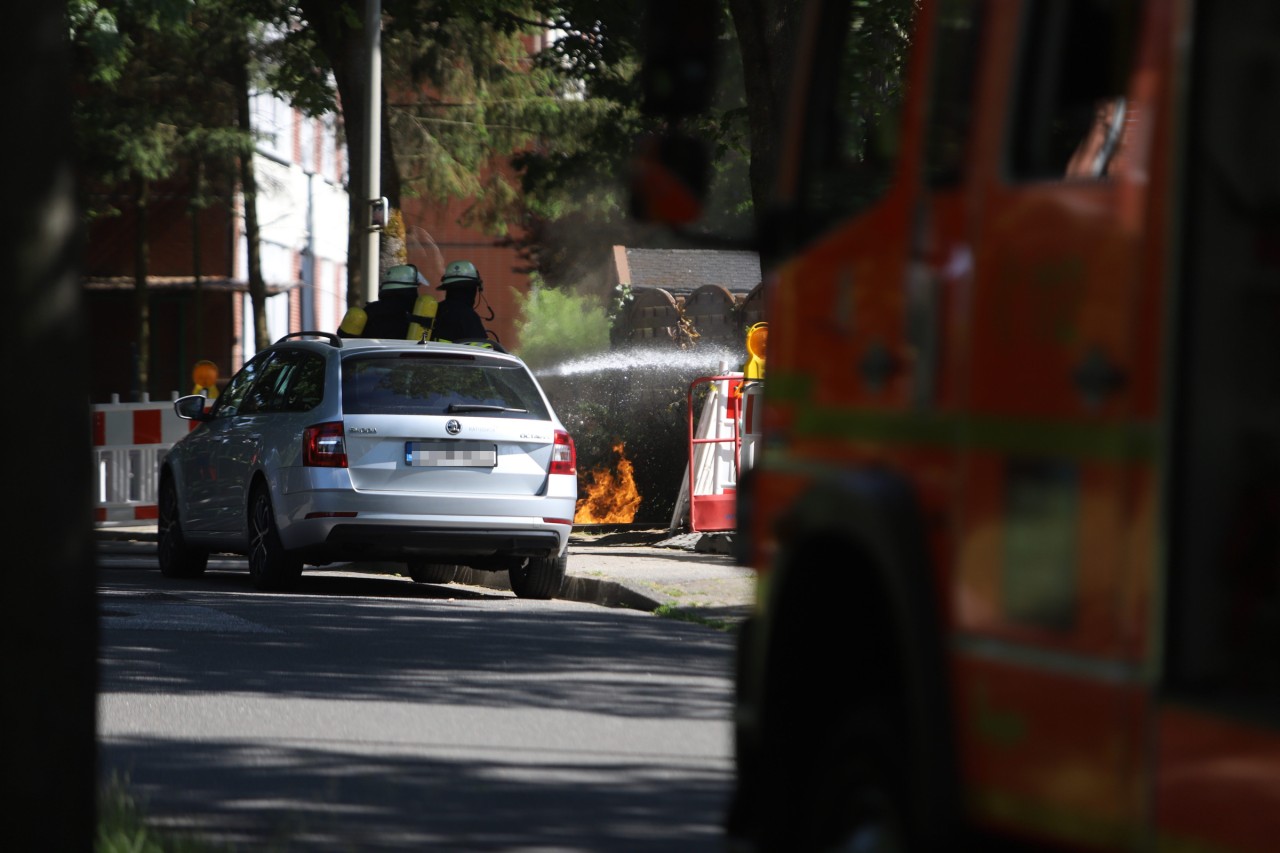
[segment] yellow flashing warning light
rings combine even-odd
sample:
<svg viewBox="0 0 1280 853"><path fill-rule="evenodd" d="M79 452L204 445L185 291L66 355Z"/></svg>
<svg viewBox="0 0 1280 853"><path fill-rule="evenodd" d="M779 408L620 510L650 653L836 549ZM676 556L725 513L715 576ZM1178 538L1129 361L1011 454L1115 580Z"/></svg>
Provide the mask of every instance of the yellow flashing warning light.
<svg viewBox="0 0 1280 853"><path fill-rule="evenodd" d="M218 368L214 362L204 359L196 362L192 372L193 387L192 394L203 394L210 399L215 399L218 395L217 383L218 375Z"/></svg>
<svg viewBox="0 0 1280 853"><path fill-rule="evenodd" d="M765 357L767 338L767 322L759 322L748 328L746 336L746 347L750 357L743 370L744 379L764 379Z"/></svg>

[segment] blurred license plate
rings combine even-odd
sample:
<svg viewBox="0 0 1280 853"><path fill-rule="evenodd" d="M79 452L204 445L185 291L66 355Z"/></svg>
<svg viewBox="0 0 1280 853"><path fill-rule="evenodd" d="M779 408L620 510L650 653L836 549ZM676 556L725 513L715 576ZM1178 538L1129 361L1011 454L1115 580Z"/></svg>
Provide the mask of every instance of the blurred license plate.
<svg viewBox="0 0 1280 853"><path fill-rule="evenodd" d="M406 442L406 462L407 466L428 467L495 467L497 455L496 446L492 444L448 442Z"/></svg>

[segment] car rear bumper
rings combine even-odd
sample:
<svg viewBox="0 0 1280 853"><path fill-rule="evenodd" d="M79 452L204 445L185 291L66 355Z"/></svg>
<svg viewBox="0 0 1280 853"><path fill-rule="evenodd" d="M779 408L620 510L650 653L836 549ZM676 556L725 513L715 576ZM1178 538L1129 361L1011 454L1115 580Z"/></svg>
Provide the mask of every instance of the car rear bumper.
<svg viewBox="0 0 1280 853"><path fill-rule="evenodd" d="M466 517L397 517L375 516L370 519L321 516L292 522L281 534L287 548L296 551L305 561L316 564L373 560L400 562L417 559L471 566L478 569L506 569L520 564L527 558L555 557L566 552L572 525L550 523L541 518L524 516L475 519Z"/></svg>
<svg viewBox="0 0 1280 853"><path fill-rule="evenodd" d="M324 543L325 551L347 555L347 559L391 559L424 558L439 562L471 564L478 558L504 558L553 557L562 553L564 540L556 530L439 529L390 529L380 525L337 524L330 531Z"/></svg>
<svg viewBox="0 0 1280 853"><path fill-rule="evenodd" d="M374 560L399 561L421 558L482 568L478 562L496 562L502 568L530 557L558 556L566 551L575 507L574 495L510 495L353 491L343 469L293 469L275 508L283 545L315 563Z"/></svg>

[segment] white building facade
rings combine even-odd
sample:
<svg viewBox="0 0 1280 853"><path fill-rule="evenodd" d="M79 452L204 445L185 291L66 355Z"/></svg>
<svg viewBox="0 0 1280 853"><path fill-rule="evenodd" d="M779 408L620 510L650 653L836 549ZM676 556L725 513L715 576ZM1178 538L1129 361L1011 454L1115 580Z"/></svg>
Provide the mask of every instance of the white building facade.
<svg viewBox="0 0 1280 853"><path fill-rule="evenodd" d="M347 306L348 232L347 156L338 139L338 120L334 114L311 118L268 91L251 95L252 123L259 138L253 167L257 184L256 207L260 236L260 264L269 295L266 301L268 340L272 343L288 332L310 330L335 332ZM252 304L248 293L242 295L235 313L240 352L234 354L236 369L256 353ZM244 230L244 200L241 196L235 278L248 281L248 245Z"/></svg>

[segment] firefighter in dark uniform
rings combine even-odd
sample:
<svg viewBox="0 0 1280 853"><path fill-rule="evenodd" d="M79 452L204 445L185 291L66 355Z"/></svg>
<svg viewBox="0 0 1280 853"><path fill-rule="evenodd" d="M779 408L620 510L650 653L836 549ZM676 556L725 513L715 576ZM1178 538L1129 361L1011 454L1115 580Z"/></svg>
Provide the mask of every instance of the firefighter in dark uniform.
<svg viewBox="0 0 1280 853"><path fill-rule="evenodd" d="M380 285L378 299L367 304L363 309L353 305L345 314L338 330L338 336L345 338L372 338L403 339L407 338L420 287L429 287L429 282L412 263L390 267Z"/></svg>
<svg viewBox="0 0 1280 853"><path fill-rule="evenodd" d="M448 265L438 287L446 294L438 306L432 340L451 342L487 340L488 334L475 308L478 297L483 290L483 283L474 264L468 261L455 261Z"/></svg>

